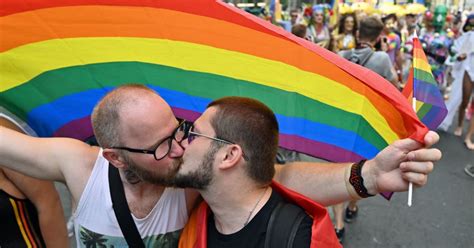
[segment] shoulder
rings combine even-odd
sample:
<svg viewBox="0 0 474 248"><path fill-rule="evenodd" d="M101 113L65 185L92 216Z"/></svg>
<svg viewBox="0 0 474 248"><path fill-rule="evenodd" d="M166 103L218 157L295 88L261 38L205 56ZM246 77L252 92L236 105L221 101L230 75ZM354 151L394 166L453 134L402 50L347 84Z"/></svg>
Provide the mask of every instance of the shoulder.
<svg viewBox="0 0 474 248"><path fill-rule="evenodd" d="M386 52L380 51L375 51L373 55L373 59L381 60L383 61L385 60L390 62L390 58L388 54Z"/></svg>
<svg viewBox="0 0 474 248"><path fill-rule="evenodd" d="M352 50L342 50L344 51L339 51L338 54L343 57L347 59L353 52Z"/></svg>
<svg viewBox="0 0 474 248"><path fill-rule="evenodd" d="M95 164L101 154L101 149L96 146L91 146L81 141L77 140L73 140L69 142L70 147L66 148L70 156L64 158L64 163L68 166L64 169L69 173L72 172L77 173L81 173L84 171L91 171Z"/></svg>
<svg viewBox="0 0 474 248"><path fill-rule="evenodd" d="M69 189L71 193L73 198L77 203L88 182L93 170L96 163L99 158L101 151L99 147L91 146L85 143L80 144L76 144L78 149L75 154L70 157L71 161L64 161L64 167L63 171L66 184ZM83 158L81 159L74 159L76 158Z"/></svg>

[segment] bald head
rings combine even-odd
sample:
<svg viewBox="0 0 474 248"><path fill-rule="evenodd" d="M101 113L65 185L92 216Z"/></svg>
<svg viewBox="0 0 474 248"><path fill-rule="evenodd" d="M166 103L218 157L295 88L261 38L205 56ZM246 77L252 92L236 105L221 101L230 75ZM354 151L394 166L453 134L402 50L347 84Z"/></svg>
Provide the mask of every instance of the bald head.
<svg viewBox="0 0 474 248"><path fill-rule="evenodd" d="M122 86L115 89L103 97L95 107L91 116L94 133L100 146L106 148L121 145L122 141L121 130L129 131L130 127L135 126L142 126L138 122L147 120L147 116L152 110L157 111L164 115L163 117L170 118L174 118L169 106L156 92L145 86L136 84ZM154 123L156 127L160 123Z"/></svg>

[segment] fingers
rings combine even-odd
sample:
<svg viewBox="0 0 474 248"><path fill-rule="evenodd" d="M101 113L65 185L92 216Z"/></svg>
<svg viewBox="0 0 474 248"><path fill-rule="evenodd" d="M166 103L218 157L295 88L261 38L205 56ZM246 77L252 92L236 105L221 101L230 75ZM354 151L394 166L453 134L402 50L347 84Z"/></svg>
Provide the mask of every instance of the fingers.
<svg viewBox="0 0 474 248"><path fill-rule="evenodd" d="M400 164L400 170L402 174L402 178L407 181L411 182L415 185L419 187L425 185L427 182L429 172L430 173L433 171L434 165L432 162L405 162Z"/></svg>
<svg viewBox="0 0 474 248"><path fill-rule="evenodd" d="M412 182L416 187L420 187L424 186L427 182L428 178L428 176L424 174L409 172L405 173L402 173L402 178L407 181L410 182Z"/></svg>
<svg viewBox="0 0 474 248"><path fill-rule="evenodd" d="M434 164L431 162L412 162L408 161L400 164L400 171L403 173L411 173L428 174L432 172L434 168Z"/></svg>
<svg viewBox="0 0 474 248"><path fill-rule="evenodd" d="M402 151L407 152L422 148L423 146L422 144L412 139L408 138L400 140L398 140L393 143L393 146L401 150Z"/></svg>
<svg viewBox="0 0 474 248"><path fill-rule="evenodd" d="M424 139L425 143L425 147L430 147L438 142L440 137L439 136L436 132L432 131L430 131L425 135Z"/></svg>
<svg viewBox="0 0 474 248"><path fill-rule="evenodd" d="M418 162L430 161L432 162L441 160L442 154L440 150L435 148L431 148L429 149L421 149L409 152L407 155L407 159L410 161L420 161Z"/></svg>
<svg viewBox="0 0 474 248"><path fill-rule="evenodd" d="M424 140L425 144L424 145L414 140L409 138L405 139L399 140L393 143L393 147L394 146L403 151L407 152L414 151L423 147L428 148L435 144L439 141L439 136L436 132L432 131L430 131L425 135ZM434 157L439 157L439 158L435 160L439 160L441 157L440 158L441 153L432 154L434 152L430 152L426 154L423 151L421 154L420 152L421 159L426 160L432 160L430 156L437 155ZM415 160L418 156L419 155L415 154L411 156L416 156L409 160ZM423 156L429 156L425 159L423 159Z"/></svg>

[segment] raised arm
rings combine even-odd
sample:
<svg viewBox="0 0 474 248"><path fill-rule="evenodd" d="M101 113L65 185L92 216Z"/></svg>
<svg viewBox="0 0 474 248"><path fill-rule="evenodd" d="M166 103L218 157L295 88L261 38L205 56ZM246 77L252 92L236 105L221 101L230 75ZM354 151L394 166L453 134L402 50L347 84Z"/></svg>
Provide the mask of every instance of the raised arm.
<svg viewBox="0 0 474 248"><path fill-rule="evenodd" d="M92 169L99 150L78 140L63 138L41 138L31 137L9 129L17 127L6 119L0 118L0 165L26 175L40 179L65 182L76 200L80 196Z"/></svg>
<svg viewBox="0 0 474 248"><path fill-rule="evenodd" d="M438 161L441 157L441 153L438 149L430 148L433 144L438 143L439 137L435 132L429 131L425 137L425 146L413 140L409 139L398 140L383 150L373 159L366 162L362 169L362 177L364 180L364 184L370 194L375 194L389 191L394 192L407 191L409 182L413 182L415 186L422 186L426 184L428 175L433 169L433 162ZM348 182L350 174L348 172L352 164L348 163L344 164L322 163L297 162L286 165L277 167L277 172L275 180L292 189L307 196L320 203L327 206L349 200L354 199L351 186Z"/></svg>
<svg viewBox="0 0 474 248"><path fill-rule="evenodd" d="M3 169L6 177L33 203L37 210L41 232L46 245L46 247L59 248L68 247L68 239L64 215L59 196L52 182L35 179L7 169Z"/></svg>

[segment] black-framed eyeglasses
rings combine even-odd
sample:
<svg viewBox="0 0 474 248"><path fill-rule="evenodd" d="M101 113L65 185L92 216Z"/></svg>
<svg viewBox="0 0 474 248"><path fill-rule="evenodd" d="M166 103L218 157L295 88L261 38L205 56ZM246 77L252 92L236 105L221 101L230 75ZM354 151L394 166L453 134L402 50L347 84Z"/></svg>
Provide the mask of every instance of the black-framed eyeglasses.
<svg viewBox="0 0 474 248"><path fill-rule="evenodd" d="M157 161L162 159L168 155L170 151L172 146L173 140L176 140L180 144L184 138L184 130L188 122L182 121L175 129L171 135L165 138L156 145L156 147L150 150L145 149L141 149L126 147L119 146L115 147L109 147L112 149L119 149L134 153L152 154Z"/></svg>
<svg viewBox="0 0 474 248"><path fill-rule="evenodd" d="M193 131L194 126L190 123L188 121L187 125L185 124L183 129L184 133L182 137L180 142L181 142L185 139L187 139L188 144L190 144L198 137L203 137L216 141L222 142L228 144L234 145L237 143L228 140L217 137L214 137L200 133ZM243 153L243 157L245 160L249 160L248 159L244 152Z"/></svg>

